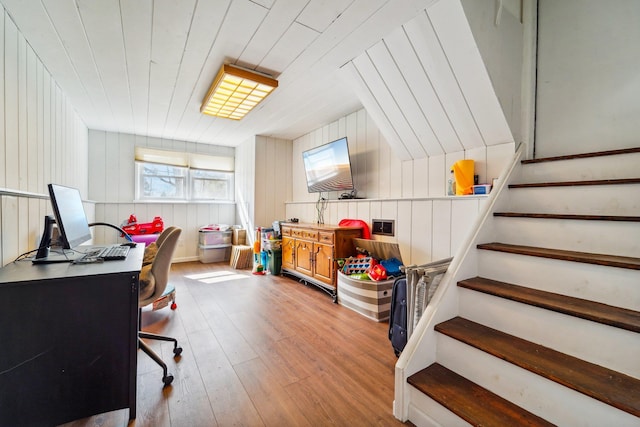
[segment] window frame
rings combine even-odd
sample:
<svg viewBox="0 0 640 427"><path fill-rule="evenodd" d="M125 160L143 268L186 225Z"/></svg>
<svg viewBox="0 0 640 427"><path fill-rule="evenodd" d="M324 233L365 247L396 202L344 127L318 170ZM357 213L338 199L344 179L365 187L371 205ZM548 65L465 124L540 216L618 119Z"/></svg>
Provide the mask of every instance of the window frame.
<svg viewBox="0 0 640 427"><path fill-rule="evenodd" d="M160 150L143 147L136 147L135 160L135 193L136 201L145 202L159 202L167 200L174 202L178 201L189 202L228 202L235 203L235 181L234 160L233 156L220 156L191 153L185 153ZM175 197L162 195L145 196L144 188L145 180L150 177L163 176L162 174L145 174L145 165L165 166L183 172L179 174L166 173L165 177L182 179L182 184L180 190L182 194ZM197 190L197 181L219 181L226 182L225 195L219 194L220 198L203 196L201 192ZM215 184L209 185L203 185L215 191ZM212 174L210 178L206 177L207 173Z"/></svg>

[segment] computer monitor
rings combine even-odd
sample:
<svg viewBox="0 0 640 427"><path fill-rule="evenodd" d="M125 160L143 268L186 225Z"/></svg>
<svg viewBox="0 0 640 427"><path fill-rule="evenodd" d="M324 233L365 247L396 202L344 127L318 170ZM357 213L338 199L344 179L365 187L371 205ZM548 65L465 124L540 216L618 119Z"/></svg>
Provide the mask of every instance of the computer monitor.
<svg viewBox="0 0 640 427"><path fill-rule="evenodd" d="M45 217L43 234L37 254L33 259L33 263L46 263L71 262L83 255L82 253L65 252L64 250L72 249L91 239L92 237L79 190L56 184L49 184L48 188L52 207L54 212L55 220L49 215ZM62 249L62 253L54 253L48 249L52 246L53 227L54 222L59 235L58 242Z"/></svg>
<svg viewBox="0 0 640 427"><path fill-rule="evenodd" d="M63 249L71 249L84 243L92 238L81 197L78 189L55 184L48 184L50 198L57 224Z"/></svg>

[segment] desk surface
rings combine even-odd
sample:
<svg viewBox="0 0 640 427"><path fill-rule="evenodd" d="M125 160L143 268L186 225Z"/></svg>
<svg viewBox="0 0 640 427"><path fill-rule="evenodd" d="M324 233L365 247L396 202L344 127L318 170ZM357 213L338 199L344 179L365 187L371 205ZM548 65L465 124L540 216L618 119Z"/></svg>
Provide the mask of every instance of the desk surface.
<svg viewBox="0 0 640 427"><path fill-rule="evenodd" d="M131 248L127 257L125 260L104 261L100 263L78 264L73 264L69 262L33 265L31 260L27 259L10 263L0 269L0 287L7 282L25 282L57 278L66 278L110 274L117 274L129 272L138 273L141 267L144 254L144 244L138 244L136 248ZM85 251L97 246L103 248L103 244L94 246L82 246L77 249Z"/></svg>

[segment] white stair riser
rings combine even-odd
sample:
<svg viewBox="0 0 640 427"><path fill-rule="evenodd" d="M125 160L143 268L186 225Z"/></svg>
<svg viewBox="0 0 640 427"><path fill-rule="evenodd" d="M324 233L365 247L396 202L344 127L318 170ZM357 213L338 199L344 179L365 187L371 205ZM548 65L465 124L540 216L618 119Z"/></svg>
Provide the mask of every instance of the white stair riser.
<svg viewBox="0 0 640 427"><path fill-rule="evenodd" d="M470 427L471 425L464 420L435 401L414 387L409 385L410 393L410 399L411 403L409 409L409 418L416 427Z"/></svg>
<svg viewBox="0 0 640 427"><path fill-rule="evenodd" d="M481 386L554 424L566 426L637 426L638 418L549 380L446 336L439 334L437 345L437 359L439 363Z"/></svg>
<svg viewBox="0 0 640 427"><path fill-rule="evenodd" d="M505 243L595 253L636 257L640 257L640 223L615 221L567 220L555 219L497 217L495 225L496 234L494 240Z"/></svg>
<svg viewBox="0 0 640 427"><path fill-rule="evenodd" d="M538 188L513 188L508 190L506 208L516 212L539 213L576 214L640 216L640 185L635 184L620 185L596 186L548 187Z"/></svg>
<svg viewBox="0 0 640 427"><path fill-rule="evenodd" d="M478 323L579 358L598 365L603 366L640 379L640 364L637 360L640 356L640 339L637 333L544 309L467 289L460 288L460 315Z"/></svg>
<svg viewBox="0 0 640 427"><path fill-rule="evenodd" d="M636 310L640 307L640 270L633 270L542 258L483 250L478 250L478 274L483 277L514 284L594 301L625 308Z"/></svg>
<svg viewBox="0 0 640 427"><path fill-rule="evenodd" d="M530 183L537 182L567 181L586 180L613 179L624 178L638 178L638 165L640 165L640 153L632 153L634 154L598 157L526 164L522 165L522 182Z"/></svg>

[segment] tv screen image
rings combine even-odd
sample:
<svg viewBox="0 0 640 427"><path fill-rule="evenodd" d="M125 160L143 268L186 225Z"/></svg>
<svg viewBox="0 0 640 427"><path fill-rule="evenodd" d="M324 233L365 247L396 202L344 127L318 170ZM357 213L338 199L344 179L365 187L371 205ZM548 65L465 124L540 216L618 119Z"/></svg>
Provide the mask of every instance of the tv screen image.
<svg viewBox="0 0 640 427"><path fill-rule="evenodd" d="M347 139L348 138L344 137L337 140L303 152L303 161L306 174L308 193L352 190L354 189Z"/></svg>

